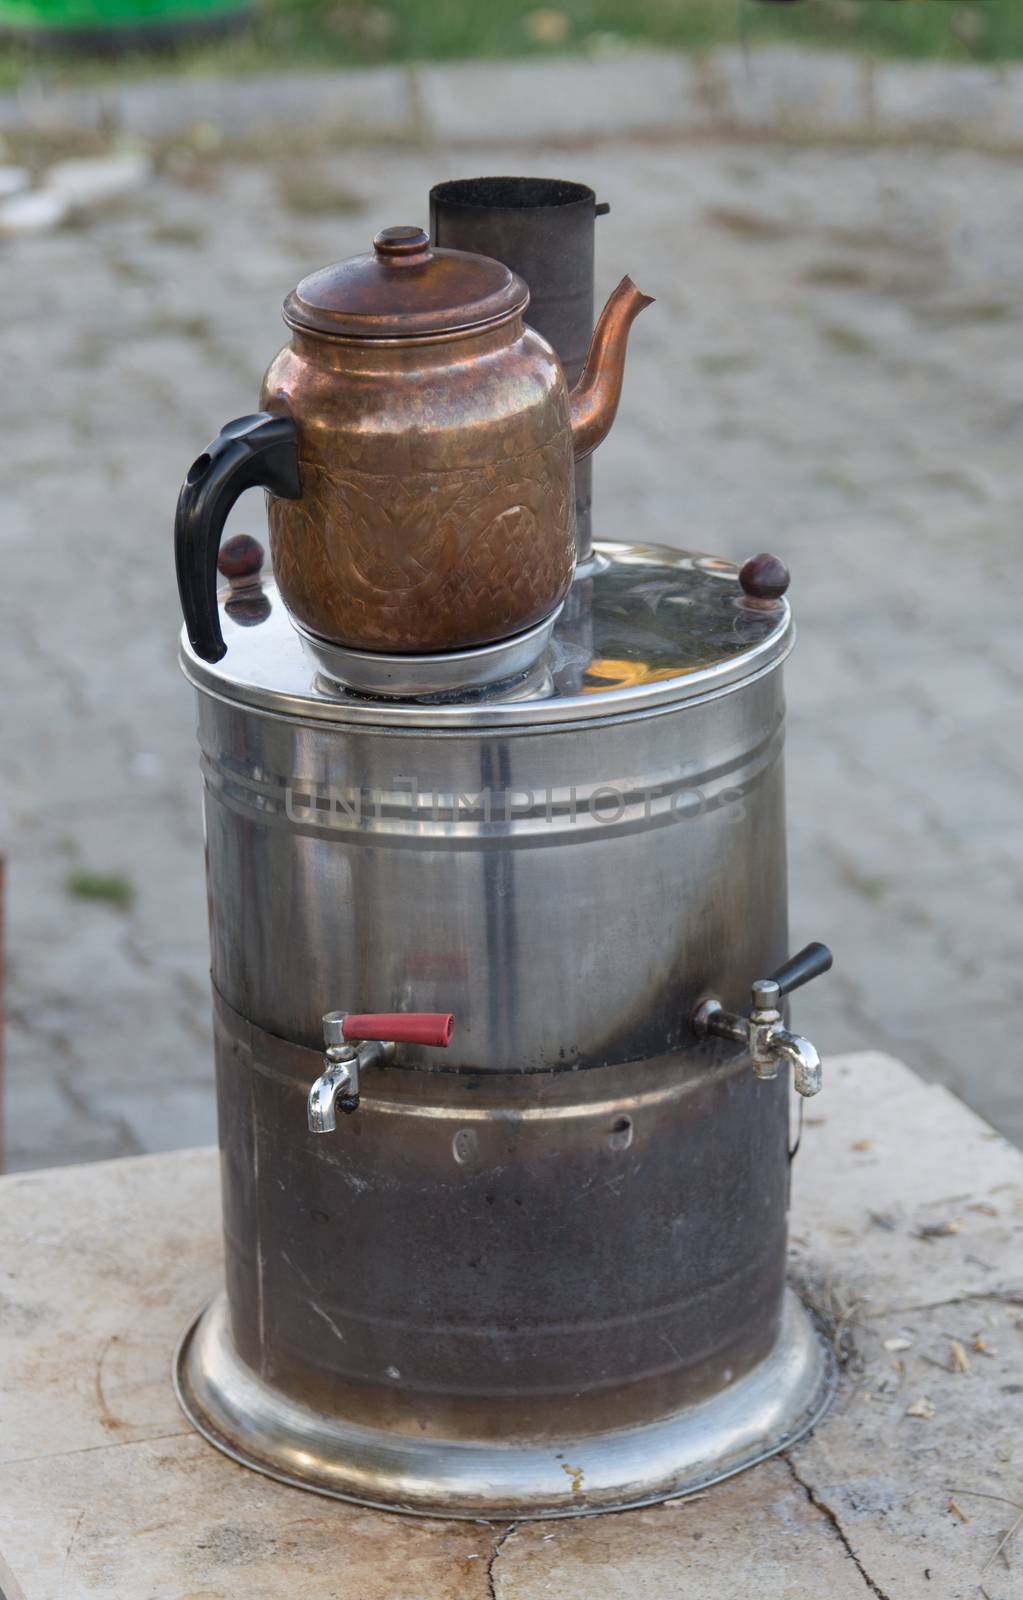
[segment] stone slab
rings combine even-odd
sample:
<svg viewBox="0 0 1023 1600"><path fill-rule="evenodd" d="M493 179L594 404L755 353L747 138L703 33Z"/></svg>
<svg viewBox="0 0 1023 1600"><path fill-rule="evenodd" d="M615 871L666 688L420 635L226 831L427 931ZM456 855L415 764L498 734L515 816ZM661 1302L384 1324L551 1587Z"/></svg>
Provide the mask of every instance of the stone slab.
<svg viewBox="0 0 1023 1600"><path fill-rule="evenodd" d="M1019 1600L1017 1556L989 1560L1017 1513L1007 1502L1019 1497L1023 1441L1023 1156L940 1087L926 1086L895 1059L867 1052L830 1062L825 1093L809 1109L795 1170L791 1271L825 1318L845 1359L837 1405L812 1436L781 1457L687 1501L612 1516L506 1527L388 1516L301 1493L261 1478L222 1458L189 1430L177 1411L167 1375L176 1338L220 1277L216 1152L202 1149L0 1179L0 1586L7 1600L353 1600L658 1600L716 1600L733 1593L773 1600L964 1600L982 1585L990 1600Z"/></svg>
<svg viewBox="0 0 1023 1600"><path fill-rule="evenodd" d="M0 97L0 129L24 128L51 135L67 129L113 130L122 137L156 141L214 129L231 138L249 138L304 126L318 126L365 137L410 138L416 134L416 120L406 72L400 68L381 67L354 71L294 72L247 78L162 75L117 81L90 87L53 87L44 79L27 82Z"/></svg>
<svg viewBox="0 0 1023 1600"><path fill-rule="evenodd" d="M415 71L423 133L434 140L459 144L526 137L559 140L647 135L690 130L708 125L708 111L702 100L698 70L687 57L669 52L617 60L565 60L550 62L422 66Z"/></svg>
<svg viewBox="0 0 1023 1600"><path fill-rule="evenodd" d="M722 49L709 55L704 71L714 115L723 125L745 130L764 130L796 135L810 131L817 135L862 134L871 122L873 63L863 56L777 47L758 50Z"/></svg>
<svg viewBox="0 0 1023 1600"><path fill-rule="evenodd" d="M997 144L1011 138L1014 111L1018 117L1018 82L1014 84L1004 68L979 66L945 67L932 73L922 72L918 66L891 63L875 77L874 115L878 126L890 134L922 134L940 138L970 137L986 143Z"/></svg>

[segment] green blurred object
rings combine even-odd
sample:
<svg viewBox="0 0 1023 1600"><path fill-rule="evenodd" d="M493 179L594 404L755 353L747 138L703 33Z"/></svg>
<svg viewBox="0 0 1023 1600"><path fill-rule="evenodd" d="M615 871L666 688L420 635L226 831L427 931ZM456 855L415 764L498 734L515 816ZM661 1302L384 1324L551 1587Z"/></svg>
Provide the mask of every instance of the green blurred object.
<svg viewBox="0 0 1023 1600"><path fill-rule="evenodd" d="M261 0L251 36L252 52L280 63L301 58L344 63L550 57L567 54L611 56L635 47L699 50L724 45L794 44L964 63L1023 58L1023 0L795 0L791 3L767 3L763 0Z"/></svg>
<svg viewBox="0 0 1023 1600"><path fill-rule="evenodd" d="M59 43L112 48L135 48L164 40L198 39L243 23L251 14L250 0L0 0L0 33L10 38L52 40Z"/></svg>
<svg viewBox="0 0 1023 1600"><path fill-rule="evenodd" d="M304 68L479 59L552 58L563 55L608 58L635 48L700 51L736 44L751 48L783 44L857 51L868 55L983 63L1023 59L1023 0L737 0L241 0L15 0L0 0L0 35L6 34L8 50L0 49L0 85L15 82L34 66L34 41L39 39L57 59L66 43L80 73L83 41L97 56L156 43L181 43L173 62L180 70L232 74L279 72ZM142 52L131 70L148 70Z"/></svg>

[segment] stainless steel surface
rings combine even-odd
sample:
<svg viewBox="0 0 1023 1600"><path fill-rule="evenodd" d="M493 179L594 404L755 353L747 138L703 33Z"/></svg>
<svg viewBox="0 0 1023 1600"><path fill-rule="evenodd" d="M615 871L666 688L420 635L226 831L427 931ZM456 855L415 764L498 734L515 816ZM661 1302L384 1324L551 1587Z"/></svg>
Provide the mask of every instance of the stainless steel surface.
<svg viewBox="0 0 1023 1600"><path fill-rule="evenodd" d="M492 644L464 650L415 655L350 650L311 633L296 620L291 619L310 657L332 683L365 695L406 700L425 696L449 694L521 680L545 653L562 606L558 605L549 616L523 632Z"/></svg>
<svg viewBox="0 0 1023 1600"><path fill-rule="evenodd" d="M330 1492L449 1515L560 1514L639 1502L703 1483L779 1447L824 1404L823 1367L803 1335L780 1334L785 1270L789 1073L762 1080L733 1040L699 1036L692 1011L708 993L737 1011L758 973L773 972L787 954L781 671L792 638L788 605L750 606L731 566L708 558L625 546L603 548L556 627L545 660L517 687L407 704L327 690L267 586L236 628L226 596L227 657L214 670L185 653L200 699L229 1313L211 1312L184 1356L183 1402L199 1426L242 1460ZM458 1029L443 1055L409 1042L360 1079L360 1108L324 1140L307 1123L310 1090L323 1076L322 1013L340 1000L390 1029L398 1012L455 1013ZM351 1091L353 1058L344 1053L314 1093L313 1125L330 1121L338 1089Z"/></svg>
<svg viewBox="0 0 1023 1600"><path fill-rule="evenodd" d="M309 682L308 665L286 617L236 631L222 667L193 673L199 684L224 683L225 696L201 692L199 732L204 775L214 983L231 1006L267 1031L318 1049L323 1009L342 994L349 1004L451 1010L460 1018L449 1065L518 1073L643 1059L696 1044L689 1017L700 996L713 992L737 1010L756 974L772 970L787 953L781 673L774 670L790 644L789 620L756 618L749 643L734 568L662 552L652 560L626 550L592 580L591 650L552 646L548 698L412 706L328 696ZM252 713L261 635L267 639L272 703L330 713L310 718ZM447 712L508 719L458 726ZM410 1063L433 1068L431 1053L409 1047ZM282 688L296 663L304 675L290 696Z"/></svg>
<svg viewBox="0 0 1023 1600"><path fill-rule="evenodd" d="M563 1436L546 1442L449 1441L358 1426L287 1399L240 1361L233 1345L224 1296L214 1301L187 1333L175 1361L175 1382L180 1403L193 1424L210 1442L236 1460L280 1480L328 1495L415 1514L502 1519L564 1517L635 1506L699 1490L792 1444L817 1421L829 1401L834 1381L833 1357L797 1298L788 1290L776 1342L762 1363L717 1394L641 1426Z"/></svg>
<svg viewBox="0 0 1023 1600"><path fill-rule="evenodd" d="M348 1044L345 1033L345 1020L349 1013L342 1010L335 1010L324 1014L322 1020L325 1046L328 1048L344 1046Z"/></svg>
<svg viewBox="0 0 1023 1600"><path fill-rule="evenodd" d="M313 1487L426 1509L434 1489L415 1480L427 1460L449 1475L450 1499L434 1506L443 1513L526 1515L600 1508L696 1486L684 1415L721 1396L725 1460L696 1457L702 1476L716 1476L750 1459L734 1441L729 1396L739 1395L740 1444L775 1449L808 1418L808 1384L820 1402L821 1366L786 1384L788 1338L783 1325L788 1084L758 1081L743 1055L706 1050L589 1071L486 1075L379 1063L364 1081L361 1108L327 1141L306 1132L304 1103L322 1055L259 1030L218 998L215 1005L228 1306L189 1348L182 1379L185 1409L220 1444ZM666 1436L650 1476L640 1464L649 1426L677 1421ZM367 1488L361 1442L392 1465L374 1488ZM507 1466L480 1480L479 1459L489 1446ZM603 1448L641 1430L636 1457ZM751 1392L771 1398L770 1418L747 1403ZM593 1469L568 1446L594 1443ZM457 1462L472 1463L474 1483L458 1472Z"/></svg>
<svg viewBox="0 0 1023 1600"><path fill-rule="evenodd" d="M711 556L653 545L599 544L584 584L577 586L556 624L538 687L473 695L433 704L367 703L366 697L335 690L317 677L271 581L242 604L226 590L220 607L227 655L213 665L199 658L182 637L181 660L185 673L196 688L241 705L307 721L427 729L508 727L578 721L650 710L721 693L776 666L791 650L795 632L787 600L764 612L749 605L739 586L737 565Z"/></svg>

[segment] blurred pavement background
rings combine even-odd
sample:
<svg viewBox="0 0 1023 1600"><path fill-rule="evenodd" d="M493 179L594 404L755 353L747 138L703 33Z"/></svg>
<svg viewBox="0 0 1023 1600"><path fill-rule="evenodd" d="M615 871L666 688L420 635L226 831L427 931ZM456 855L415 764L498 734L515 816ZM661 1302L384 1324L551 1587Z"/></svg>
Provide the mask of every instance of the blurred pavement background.
<svg viewBox="0 0 1023 1600"><path fill-rule="evenodd" d="M620 419L595 465L597 536L660 541L740 557L768 548L789 562L800 640L788 669L792 946L821 937L835 948L836 971L797 998L797 1024L827 1051L881 1047L945 1084L1023 1143L1019 1018L1023 981L1023 761L1019 595L1023 514L1023 196L1016 162L980 147L709 135L530 143L353 145L327 138L298 152L284 140L225 146L200 128L153 151L154 173L56 228L0 240L3 461L0 467L0 679L3 685L0 833L8 858L7 1165L14 1169L162 1149L215 1139L199 786L192 694L175 666L178 613L170 546L173 509L183 471L224 420L253 408L262 371L284 337L279 302L306 269L363 249L379 226L426 221L429 185L446 177L506 171L582 178L613 206L599 226L598 297L627 270L659 303L636 325ZM229 531L263 532L263 507L254 494L236 510ZM12 156L40 164L73 152L35 136Z"/></svg>

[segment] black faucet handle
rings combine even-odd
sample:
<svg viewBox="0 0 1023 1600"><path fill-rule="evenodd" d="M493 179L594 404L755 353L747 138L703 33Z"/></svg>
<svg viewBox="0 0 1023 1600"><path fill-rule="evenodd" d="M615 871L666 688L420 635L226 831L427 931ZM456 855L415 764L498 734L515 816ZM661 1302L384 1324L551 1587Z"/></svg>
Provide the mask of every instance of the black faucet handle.
<svg viewBox="0 0 1023 1600"><path fill-rule="evenodd" d="M776 985L780 995L787 994L829 971L833 965L833 954L827 946L820 942L812 942L792 957L771 975L770 981Z"/></svg>

